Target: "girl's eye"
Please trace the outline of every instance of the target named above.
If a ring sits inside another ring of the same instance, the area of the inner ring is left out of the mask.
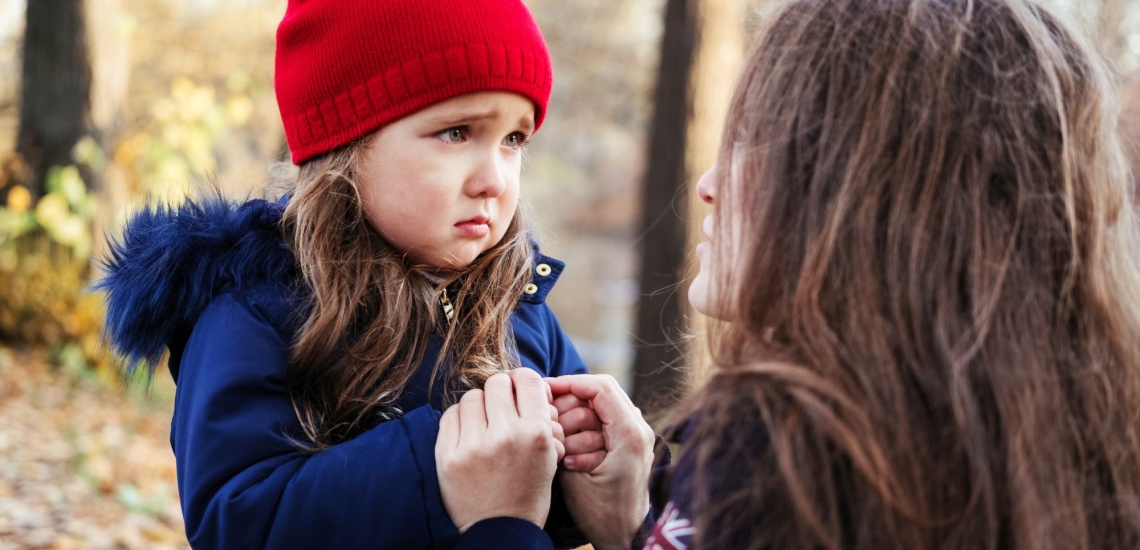
[[[521,132],[515,132],[504,138],[504,145],[513,149],[521,149],[528,145],[529,141],[529,136]]]
[[[436,135],[437,137],[446,143],[453,144],[463,143],[466,139],[467,131],[465,127],[453,127],[445,130]]]

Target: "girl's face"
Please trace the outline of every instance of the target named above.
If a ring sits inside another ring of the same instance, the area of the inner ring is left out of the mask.
[[[703,234],[707,240],[696,245],[696,251],[700,264],[700,271],[691,283],[688,293],[689,300],[694,309],[703,314],[712,317],[719,317],[713,303],[711,289],[714,282],[723,279],[712,273],[711,252],[713,248],[715,224],[715,219],[713,215],[709,215],[703,220],[702,227]],[[715,205],[716,195],[717,167],[713,166],[699,180],[697,186],[697,193],[703,201],[711,205]]]
[[[517,210],[521,164],[525,146],[535,126],[533,103],[522,96],[505,92],[482,92],[451,98],[398,120],[377,131],[364,153],[356,181],[365,215],[374,228],[411,263],[454,268],[466,267],[479,255],[497,244],[503,237]]]

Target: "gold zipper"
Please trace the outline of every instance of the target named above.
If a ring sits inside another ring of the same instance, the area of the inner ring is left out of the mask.
[[[447,295],[447,291],[445,287],[440,293],[439,301],[448,322],[449,324],[451,322],[454,316],[454,307]]]

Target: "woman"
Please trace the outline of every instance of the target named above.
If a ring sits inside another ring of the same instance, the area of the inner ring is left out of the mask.
[[[1047,10],[1027,0],[790,0],[769,13],[736,91],[723,136],[719,166],[701,179],[700,192],[717,212],[705,225],[710,242],[698,250],[703,266],[689,293],[695,308],[722,321],[710,328],[715,371],[677,412],[683,443],[670,479],[659,480],[668,501],[648,548],[1136,548],[1140,541],[1140,291],[1136,211],[1117,132],[1115,93],[1104,63],[1083,38]],[[608,433],[608,453],[601,466],[620,480],[643,477],[644,449],[622,450]],[[598,502],[589,519],[571,498],[584,531],[633,533],[613,518],[622,510]],[[587,396],[606,382],[575,377],[549,382],[554,392]],[[618,399],[592,399],[607,431],[621,424],[606,413]]]

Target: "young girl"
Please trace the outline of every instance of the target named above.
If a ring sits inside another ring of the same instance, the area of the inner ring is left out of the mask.
[[[1080,35],[1046,9],[1027,0],[785,0],[775,4],[750,55],[726,121],[719,165],[697,185],[716,213],[704,226],[710,241],[697,249],[703,265],[688,294],[695,308],[723,321],[710,336],[716,367],[709,382],[680,411],[682,445],[672,475],[657,482],[665,505],[646,548],[655,550],[797,548],[858,549],[1116,549],[1140,547],[1140,224],[1117,130],[1116,95],[1104,62]],[[551,381],[552,391],[591,399],[612,442],[630,430],[632,412],[597,379],[569,377]],[[636,524],[624,509],[593,499],[569,499],[586,533],[617,532],[610,540],[629,540]],[[594,475],[644,479],[644,446],[630,453],[614,446]],[[568,493],[578,495],[571,475],[562,482]]]
[[[335,0],[291,0],[278,32],[276,90],[296,173],[282,199],[233,205],[219,198],[136,214],[113,249],[101,287],[107,292],[109,336],[132,370],[141,364],[152,370],[166,349],[177,388],[171,438],[188,538],[193,546],[215,548],[450,548],[461,536],[439,491],[433,452],[442,408],[495,374],[523,366],[549,377],[587,370],[543,300],[565,266],[536,252],[517,206],[522,155],[529,136],[542,124],[551,88],[550,58],[536,24],[520,0],[382,0],[346,3]],[[544,415],[552,462],[562,454],[562,426]],[[557,509],[548,522],[549,531],[575,538]],[[569,454],[597,451],[579,444]],[[577,416],[588,427],[592,412]]]

